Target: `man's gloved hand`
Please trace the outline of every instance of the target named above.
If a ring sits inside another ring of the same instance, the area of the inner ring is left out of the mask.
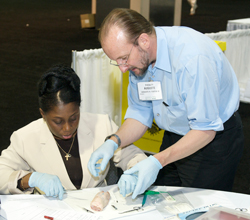
[[[114,154],[115,150],[118,148],[118,144],[116,143],[112,140],[109,139],[103,143],[100,147],[93,152],[88,163],[88,168],[92,175],[96,177],[99,176],[99,171],[100,173],[99,167],[99,165],[102,172],[106,167],[110,159]],[[102,159],[101,166],[98,163],[97,165],[97,161],[100,159]]]
[[[146,189],[154,183],[156,179],[159,172],[159,171],[162,167],[161,163],[153,156],[149,156],[148,158],[143,160],[138,163],[133,167],[130,169],[125,171],[124,174],[132,174],[138,172],[138,180],[136,186],[132,195],[132,199],[135,199],[138,194],[140,194],[144,193]]]
[[[136,184],[137,184],[138,176],[136,173],[134,173],[130,175],[124,174],[121,176],[118,182],[118,186],[120,190],[120,194],[122,194],[124,198],[127,194],[128,194],[134,191]]]
[[[28,183],[30,187],[39,187],[46,195],[47,196],[51,196],[56,197],[58,196],[61,201],[63,198],[64,190],[60,180],[56,175],[47,174],[45,173],[33,172],[30,177]]]

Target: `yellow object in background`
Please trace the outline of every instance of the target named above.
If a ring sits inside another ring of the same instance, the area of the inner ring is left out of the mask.
[[[226,42],[222,41],[215,41],[219,47],[220,47],[222,51],[225,51],[226,49]]]
[[[148,153],[158,153],[161,145],[164,132],[164,130],[159,130],[158,126],[154,123],[153,124],[151,129],[150,129],[144,134],[142,138],[135,142],[133,143],[142,150]],[[122,100],[121,125],[124,121],[124,117],[126,113],[127,107],[128,109],[127,93],[127,89],[129,82],[129,73],[128,71],[122,75]]]

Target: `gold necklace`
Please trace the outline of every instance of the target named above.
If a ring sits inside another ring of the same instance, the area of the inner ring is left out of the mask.
[[[67,162],[68,160],[68,158],[71,157],[70,151],[71,151],[75,138],[76,135],[73,136],[73,141],[72,142],[69,150],[68,153],[64,151],[57,141],[56,142],[58,146],[66,155],[65,155]]]

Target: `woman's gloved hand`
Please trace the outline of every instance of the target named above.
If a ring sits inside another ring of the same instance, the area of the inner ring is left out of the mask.
[[[60,180],[56,175],[47,174],[45,173],[33,172],[30,177],[28,183],[30,187],[37,187],[43,191],[46,195],[46,196],[50,196],[57,197],[61,200],[63,199],[64,190]]]

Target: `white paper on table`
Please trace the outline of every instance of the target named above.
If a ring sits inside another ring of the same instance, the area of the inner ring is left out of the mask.
[[[190,193],[190,188],[182,188],[183,193],[184,193],[187,198],[191,203],[194,207],[199,207],[213,204],[217,204],[225,207],[232,208],[234,207],[233,203],[229,200],[223,191],[219,191],[203,189],[193,189]]]
[[[50,198],[40,195],[13,195],[9,196],[4,194],[1,198],[1,215],[5,218],[9,220],[17,220],[15,219],[24,220],[44,220],[44,216],[49,216],[54,218],[54,220],[62,220],[66,219],[77,220],[85,219],[92,220],[97,220],[99,216],[87,213],[74,211],[64,202],[54,198]]]
[[[151,219],[156,218],[160,220],[164,217],[158,212],[154,206],[147,206],[147,202],[145,205],[145,208],[143,208],[143,211],[136,211],[120,214],[119,213],[124,211],[131,210],[135,207],[141,207],[143,195],[139,196],[133,200],[131,196],[124,198],[119,192],[117,185],[105,187],[100,188],[96,188],[84,189],[76,191],[68,191],[66,196],[64,200],[67,204],[73,208],[78,211],[83,210],[82,207],[92,211],[92,212],[97,213],[104,219],[110,219],[123,218],[129,216],[136,216],[137,220],[139,216],[143,216],[143,213],[147,213],[147,216],[151,216]],[[101,191],[109,191],[111,197],[109,202],[107,206],[105,207],[103,211],[98,212],[91,209],[90,204],[96,194]],[[117,211],[113,206],[117,207]]]

